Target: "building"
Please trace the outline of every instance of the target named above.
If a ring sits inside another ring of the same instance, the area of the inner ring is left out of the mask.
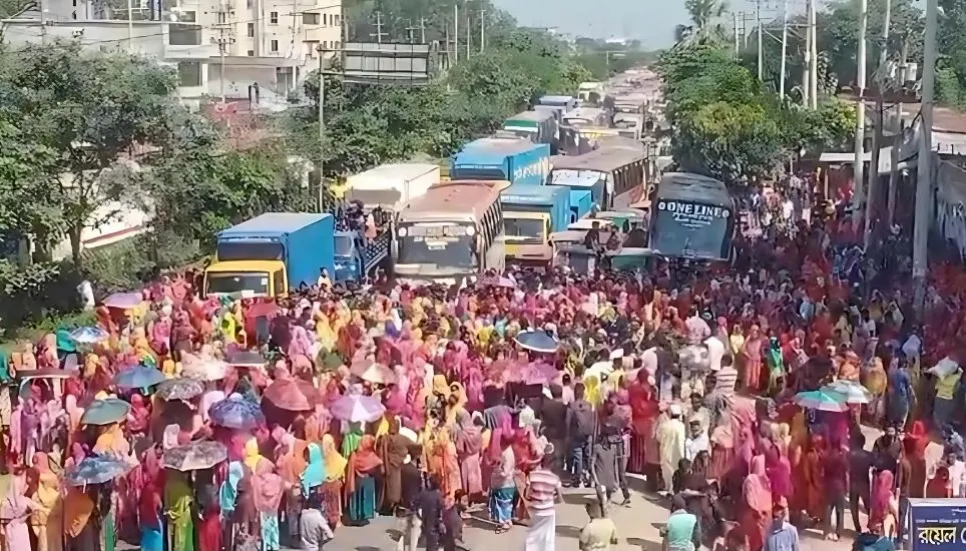
[[[319,55],[332,55],[343,46],[342,0],[297,0],[290,2],[271,0],[178,0],[177,5],[157,4],[157,0],[134,0],[129,13],[113,13],[105,0],[45,0],[11,18],[0,21],[0,32],[8,44],[18,46],[59,39],[77,40],[87,47],[105,50],[120,49],[152,57],[177,69],[180,80],[179,95],[187,105],[198,107],[205,98],[249,99],[257,87],[258,106],[273,110],[284,108],[307,74],[319,65]]]

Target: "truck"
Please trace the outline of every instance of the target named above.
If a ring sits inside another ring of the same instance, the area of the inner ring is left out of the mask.
[[[552,167],[549,185],[564,187],[568,190],[568,194],[570,211],[570,215],[568,223],[572,223],[588,215],[592,210],[595,203],[592,189],[588,186],[592,186],[596,179],[593,175],[578,175],[574,177],[580,180],[579,184],[586,184],[584,185],[569,186],[567,182],[562,181],[558,182],[554,180],[553,173],[553,168],[560,166],[568,166],[576,158],[582,157],[582,155],[574,156],[555,156],[551,161]]]
[[[558,108],[553,108],[549,110],[538,110],[522,112],[510,117],[504,122],[503,129],[511,132],[534,143],[541,144],[549,144],[552,154],[556,154],[559,138],[559,115]]]
[[[508,181],[512,184],[522,183],[528,185],[545,185],[550,172],[550,148],[548,144],[535,144],[522,139],[492,137],[479,139],[465,145],[452,159],[449,177],[453,180],[486,181]]]
[[[553,251],[550,241],[550,234],[565,229],[570,220],[568,189],[556,186],[530,186],[516,184],[504,189],[501,194],[505,232],[505,252],[507,260],[523,265],[549,265],[553,258]]]
[[[428,189],[441,180],[440,167],[434,164],[424,163],[392,163],[382,165],[352,176],[347,179],[347,191],[345,197],[347,201],[359,201],[369,208],[380,207],[395,213],[411,200],[424,194]]]
[[[267,213],[217,233],[214,261],[205,269],[204,284],[205,294],[230,294],[244,296],[283,296],[300,287],[314,285],[324,269],[331,275],[335,270],[335,220],[331,214],[299,213]]]

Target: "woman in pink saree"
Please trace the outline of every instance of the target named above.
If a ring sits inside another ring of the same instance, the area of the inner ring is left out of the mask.
[[[758,325],[753,325],[750,330],[748,337],[745,341],[741,352],[743,372],[742,373],[742,381],[744,389],[751,392],[756,392],[760,389],[761,381],[762,359],[762,352],[765,340],[762,336]]]
[[[459,461],[462,484],[463,489],[471,499],[482,496],[483,492],[482,472],[481,468],[482,436],[481,429],[466,410],[461,410],[457,416],[458,428],[456,435],[456,450]]]
[[[751,463],[751,472],[744,481],[742,487],[742,506],[739,515],[739,524],[747,537],[750,551],[761,551],[764,546],[767,529],[773,521],[772,514],[773,498],[769,480],[767,476],[765,456],[759,455],[754,457]]]

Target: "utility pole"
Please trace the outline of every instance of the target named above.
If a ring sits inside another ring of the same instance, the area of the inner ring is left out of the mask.
[[[733,13],[733,24],[734,46],[734,52],[736,56],[739,54],[739,32],[738,21],[739,13]]]
[[[485,18],[486,10],[481,7],[480,14],[480,21],[479,19],[480,27],[480,45],[479,50],[482,54],[485,48]]]
[[[875,193],[880,175],[879,170],[880,150],[883,139],[884,107],[884,94],[886,89],[891,88],[887,72],[888,58],[888,45],[891,22],[891,0],[885,0],[883,25],[877,72],[877,93],[875,109],[875,124],[870,162],[870,173],[867,197],[865,209],[864,246],[867,251],[871,243],[872,227],[872,211],[871,206],[875,197]]]
[[[786,75],[787,60],[788,34],[788,0],[784,0],[782,19],[783,17],[782,40],[781,51],[779,96],[783,101],[785,97]]]
[[[896,104],[897,114],[894,120],[893,130],[895,134],[891,156],[891,164],[887,211],[888,209],[888,224],[891,229],[894,222],[894,216],[898,187],[898,169],[900,148],[903,143],[903,103]],[[899,67],[900,75],[899,79],[900,87],[900,93],[905,90],[906,78],[905,73],[909,47],[909,41],[908,36],[904,36],[902,43]]]
[[[410,44],[415,44],[415,38],[414,31],[418,29],[413,25],[412,19],[409,19],[409,26],[405,30],[407,31],[408,37]]]
[[[387,34],[382,31],[383,25],[382,17],[382,13],[376,10],[375,14],[376,20],[375,22],[376,32],[369,35],[374,38],[375,36],[377,44],[382,44],[383,37]]]
[[[134,53],[133,38],[134,33],[133,30],[133,0],[127,0],[127,8],[128,30],[128,49],[129,53]]]
[[[854,179],[854,188],[852,205],[853,209],[853,220],[854,228],[862,227],[855,223],[861,223],[864,203],[866,199],[866,189],[864,175],[865,102],[863,98],[866,87],[866,40],[868,17],[868,0],[859,0],[859,9],[857,57],[857,80],[855,90],[857,96],[856,111],[857,120],[855,136]]]
[[[319,177],[319,183],[317,199],[318,212],[325,212],[325,185],[324,168],[325,146],[324,142],[325,134],[324,111],[325,90],[324,83],[324,63],[325,51],[321,45],[316,48],[319,56],[318,127],[318,134],[320,150],[320,154],[318,163]]]
[[[757,26],[758,54],[757,52],[758,77],[759,81],[763,81],[763,34],[761,15],[761,0],[757,0],[756,5],[756,20]]]
[[[453,65],[457,64],[459,60],[459,9],[458,2],[454,2],[454,24],[453,47]]]
[[[467,5],[466,10],[466,56],[468,60],[471,56],[472,50],[472,39],[473,33],[471,16],[471,12]]]
[[[802,105],[807,109],[810,105],[810,92],[811,88],[810,83],[811,44],[811,37],[810,26],[806,23],[805,34],[805,46],[803,59],[802,90]],[[807,0],[809,6],[813,0]],[[806,22],[809,21],[806,16]]]
[[[808,81],[810,89],[808,96],[811,102],[812,109],[817,109],[818,105],[818,86],[817,77],[818,73],[817,68],[818,61],[817,34],[817,13],[816,2],[819,0],[809,0],[808,4],[808,27],[810,51],[809,58],[809,76]]]
[[[419,28],[420,32],[420,44],[426,44],[426,32],[425,34],[426,28],[425,24],[426,20],[425,17],[420,17],[420,24]],[[447,31],[448,34],[448,28]]]
[[[932,135],[935,76],[937,57],[937,50],[936,38],[938,22],[938,0],[926,0],[926,16],[922,83],[921,126],[917,172],[917,180],[913,248],[913,279],[915,286],[915,304],[920,315],[925,301],[925,283],[928,260],[928,233],[931,220],[933,187],[932,180]]]
[[[234,42],[233,31],[232,26],[228,23],[229,9],[226,2],[223,0],[218,5],[218,10],[216,14],[218,24],[216,26],[218,34],[216,41],[219,53],[219,83],[221,101],[224,105],[226,101],[226,57],[229,45]]]

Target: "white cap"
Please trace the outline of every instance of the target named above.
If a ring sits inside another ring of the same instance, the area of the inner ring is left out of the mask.
[[[684,415],[680,404],[675,403],[669,406],[668,411],[671,416],[679,416]]]
[[[609,357],[610,360],[620,359],[624,357],[624,352],[623,348],[618,348],[611,352],[610,356]]]

